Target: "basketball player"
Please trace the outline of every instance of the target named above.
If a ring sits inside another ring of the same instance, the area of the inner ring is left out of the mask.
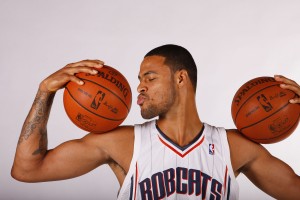
[[[197,70],[193,58],[187,50],[179,46],[173,45],[165,45],[154,49],[145,56],[140,66],[137,104],[140,106],[142,118],[151,119],[158,116],[158,120],[150,121],[140,125],[130,126],[121,126],[105,134],[89,133],[81,139],[68,141],[51,150],[47,150],[47,123],[53,99],[57,90],[63,88],[67,82],[72,81],[82,85],[83,81],[73,75],[80,72],[96,74],[95,68],[101,68],[104,63],[98,60],[87,60],[69,64],[48,77],[42,81],[29,114],[24,123],[20,136],[12,169],[12,176],[19,181],[30,182],[52,181],[73,178],[84,174],[103,164],[108,164],[116,175],[121,187],[117,199],[238,199],[238,188],[236,177],[241,173],[245,174],[257,187],[276,199],[300,199],[300,179],[288,165],[271,155],[264,147],[245,138],[236,130],[227,130],[209,125],[201,121],[196,108],[195,96],[197,81]],[[282,76],[275,76],[276,80],[284,82],[280,87],[291,90],[300,95],[300,86],[295,82]],[[300,98],[290,99],[290,103],[300,103]]]

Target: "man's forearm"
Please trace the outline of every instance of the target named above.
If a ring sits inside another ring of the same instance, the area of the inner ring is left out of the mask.
[[[12,171],[12,175],[17,176],[21,174],[23,177],[24,173],[33,169],[38,165],[45,155],[47,151],[47,145],[48,141],[47,136],[47,124],[49,116],[55,93],[47,92],[42,91],[39,89],[36,96],[30,111],[23,125],[17,146],[16,154],[14,163]]]
[[[21,133],[19,139],[18,144],[18,148],[20,148],[21,144],[29,143],[31,144],[27,147],[36,148],[32,151],[32,155],[43,154],[47,149],[47,128],[46,128],[48,120],[51,107],[55,94],[55,93],[44,92],[39,89],[36,96],[31,109],[23,125]],[[36,143],[36,145],[33,144]]]

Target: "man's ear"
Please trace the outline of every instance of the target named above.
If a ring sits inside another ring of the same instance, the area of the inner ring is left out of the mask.
[[[189,76],[188,78],[188,74],[186,70],[182,69],[183,70],[178,70],[175,74],[176,82],[179,88],[181,88],[185,85],[187,84]]]

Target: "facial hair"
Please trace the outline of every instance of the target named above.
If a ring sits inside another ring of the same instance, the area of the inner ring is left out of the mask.
[[[174,103],[176,98],[176,92],[174,84],[170,84],[170,89],[164,91],[166,92],[159,94],[161,96],[157,96],[154,98],[158,99],[161,99],[161,102],[157,103],[158,104],[150,103],[146,108],[142,109],[141,110],[141,116],[145,119],[149,119],[153,118],[157,116],[164,116],[170,109]],[[149,99],[150,100],[153,98]]]

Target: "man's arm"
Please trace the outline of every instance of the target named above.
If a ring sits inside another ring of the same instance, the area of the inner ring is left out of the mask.
[[[277,199],[299,199],[300,193],[300,177],[294,172],[290,166],[278,159],[274,157],[262,146],[247,139],[243,136],[236,130],[227,130],[230,148],[232,165],[236,175],[242,173],[246,175],[249,180],[255,184],[259,188],[271,196]]]
[[[300,195],[300,178],[293,170],[289,165],[271,155],[264,147],[247,139],[240,134],[237,130],[227,130],[228,135],[228,139],[230,147],[232,165],[236,175],[240,173],[244,173],[255,185],[268,194],[273,197],[277,199],[299,199]],[[299,96],[290,100],[290,103],[300,103],[300,86],[296,82],[286,78],[282,76],[275,76],[275,79],[282,82],[281,86],[282,88],[292,90]]]
[[[248,163],[243,167],[242,172],[258,187],[264,191],[268,194],[277,199],[299,199],[300,195],[300,177],[294,172],[290,166],[278,159],[274,157],[265,151],[261,151],[257,157],[252,161]]]
[[[28,182],[37,181],[55,180],[60,179],[74,177],[91,170],[107,161],[108,157],[106,152],[99,148],[99,144],[95,144],[89,140],[90,136],[79,140],[70,141],[63,144],[53,150],[47,151],[47,124],[52,104],[56,91],[64,87],[68,81],[72,81],[82,85],[84,83],[74,75],[77,73],[82,72],[94,74],[96,73],[93,67],[101,67],[103,62],[96,60],[87,60],[76,63],[70,64],[46,78],[40,85],[32,107],[23,125],[17,146],[15,158],[11,173],[13,177],[19,180]],[[81,168],[75,168],[79,161],[83,163]],[[80,159],[74,159],[76,154]]]

